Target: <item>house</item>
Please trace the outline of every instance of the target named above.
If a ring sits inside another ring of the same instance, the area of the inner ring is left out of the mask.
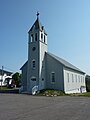
[[[85,72],[82,71],[70,63],[59,57],[55,55],[48,52],[47,47],[47,34],[44,27],[41,23],[39,19],[39,14],[37,14],[37,18],[35,22],[32,26],[28,33],[28,59],[25,64],[21,67],[22,75],[22,87],[21,92],[25,92],[32,93],[32,92],[36,85],[37,92],[38,91],[45,89],[55,89],[64,91],[66,93],[75,93],[86,92],[85,79]]]
[[[5,86],[6,84],[5,80],[9,78],[10,80],[12,78],[12,74],[14,73],[4,70],[0,69],[0,86]]]

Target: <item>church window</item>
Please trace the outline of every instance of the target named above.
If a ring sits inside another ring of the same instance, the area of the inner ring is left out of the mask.
[[[34,37],[32,33],[31,38],[31,42],[35,41],[34,40]]]
[[[81,84],[82,82],[82,75],[81,77]]]
[[[32,63],[32,68],[35,69],[35,60],[33,60]]]
[[[55,72],[52,72],[51,75],[51,82],[54,83],[55,83]]]
[[[69,73],[67,73],[67,80],[69,83]]]
[[[72,82],[74,82],[74,77],[72,73]]]
[[[43,34],[41,32],[41,40],[43,40]]]
[[[32,77],[31,79],[32,81],[36,81],[36,77]]]
[[[42,78],[42,81],[44,81],[44,78]]]
[[[78,76],[78,80],[80,83],[80,76]]]
[[[75,79],[77,83],[77,75],[75,75]]]
[[[35,51],[36,49],[36,47],[33,47],[32,50]]]
[[[35,41],[37,41],[37,33],[35,33]]]
[[[83,78],[83,84],[84,82],[84,76]]]
[[[44,37],[44,44],[46,40],[45,39],[45,34]]]

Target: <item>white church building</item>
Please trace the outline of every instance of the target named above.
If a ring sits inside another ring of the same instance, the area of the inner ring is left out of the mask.
[[[86,92],[85,79],[85,73],[70,63],[59,57],[55,55],[48,52],[47,47],[47,34],[44,27],[40,22],[39,18],[39,14],[37,14],[37,18],[35,22],[30,29],[28,33],[28,59],[25,64],[21,67],[22,75],[22,87],[21,92],[25,92],[32,93],[33,89],[36,87],[38,92],[39,91],[45,89],[52,89],[61,90],[65,92],[66,93],[75,93]]]

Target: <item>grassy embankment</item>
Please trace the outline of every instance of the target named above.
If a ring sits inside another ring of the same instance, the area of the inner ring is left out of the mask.
[[[41,92],[36,95],[45,96],[52,96],[50,97],[55,96],[68,96],[66,95],[71,96],[85,96],[90,97],[90,92],[82,93],[78,94],[80,93],[72,94],[66,94],[62,91],[56,90],[42,90],[44,91],[39,91]]]

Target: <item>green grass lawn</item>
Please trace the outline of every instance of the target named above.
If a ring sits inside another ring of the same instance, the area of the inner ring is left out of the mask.
[[[87,93],[82,93],[83,97],[84,96],[90,97],[90,92],[85,92]]]
[[[5,87],[0,87],[0,90],[7,90],[9,88]]]

